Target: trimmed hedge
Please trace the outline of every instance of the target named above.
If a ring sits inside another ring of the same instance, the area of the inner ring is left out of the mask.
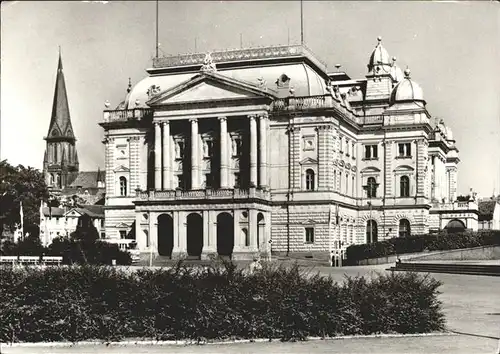
[[[424,235],[417,235],[404,238],[394,238],[369,244],[352,245],[347,248],[347,264],[354,265],[358,261],[366,259],[384,257],[397,254],[413,253],[422,252],[425,250],[431,251],[448,250],[494,245],[500,245],[500,230],[487,230],[489,231],[471,232],[430,234]]]
[[[368,279],[362,277],[348,278],[340,284],[327,277],[305,273],[296,266],[288,268],[264,264],[263,269],[251,275],[229,263],[216,264],[203,268],[188,268],[179,263],[176,267],[169,269],[142,269],[135,272],[122,270],[112,267],[78,266],[38,269],[19,269],[3,268],[0,277],[0,342],[15,342],[106,340],[117,340],[134,338],[164,340],[183,339],[201,340],[247,338],[279,338],[283,340],[303,339],[307,336],[328,336],[382,333],[418,333],[444,330],[444,317],[437,296],[441,283],[430,277],[411,273],[395,273]]]

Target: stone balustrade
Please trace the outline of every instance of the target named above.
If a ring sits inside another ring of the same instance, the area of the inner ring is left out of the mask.
[[[467,202],[467,201],[462,202],[456,201],[457,202],[439,203],[432,203],[432,207],[433,209],[446,210],[478,210],[478,206],[476,202],[472,201]]]
[[[162,200],[160,201],[173,200],[201,200],[208,199],[212,200],[237,199],[257,199],[270,200],[270,193],[261,189],[253,188],[249,189],[214,189],[192,190],[162,190],[164,191],[157,190],[143,191],[137,190],[136,192],[137,200],[146,201],[155,201]]]
[[[136,108],[137,109],[117,110],[105,110],[103,113],[103,120],[105,123],[114,122],[123,122],[133,120],[140,120],[146,117],[152,117],[152,109]]]

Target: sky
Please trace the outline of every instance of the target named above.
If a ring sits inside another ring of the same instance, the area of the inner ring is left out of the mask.
[[[391,56],[396,56],[399,67],[411,69],[412,79],[422,86],[430,115],[444,119],[452,129],[460,152],[458,194],[467,194],[472,187],[482,197],[500,193],[500,3],[492,1],[472,2],[407,2],[303,1],[304,42],[332,71],[337,63],[353,78],[364,78],[369,57],[379,37]],[[1,131],[0,157],[14,164],[23,164],[42,169],[45,144],[43,138],[48,132],[55,83],[59,45],[61,49],[73,128],[76,136],[81,170],[96,170],[104,167],[103,129],[99,126],[106,99],[115,107],[125,96],[129,76],[133,84],[147,76],[145,69],[150,67],[155,53],[156,3],[152,1],[84,1],[80,2],[2,1],[1,6]],[[240,47],[240,37],[245,48],[300,42],[300,1],[159,1],[159,30],[160,56],[196,52],[203,52]]]

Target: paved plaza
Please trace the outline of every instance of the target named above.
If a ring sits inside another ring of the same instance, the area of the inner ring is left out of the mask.
[[[451,335],[393,338],[374,338],[323,340],[289,343],[273,342],[192,346],[112,346],[100,345],[65,347],[33,347],[29,348],[17,347],[3,347],[1,353],[10,353],[263,353],[364,353],[368,352],[373,353],[462,353],[466,354],[483,353],[498,353],[500,330],[500,297],[498,293],[500,286],[500,277],[479,276],[448,274],[431,274],[437,279],[443,282],[440,297],[446,317],[449,330],[456,333]],[[337,268],[319,267],[314,269],[330,276],[337,281],[342,281],[345,276],[375,276],[386,271],[387,265]]]

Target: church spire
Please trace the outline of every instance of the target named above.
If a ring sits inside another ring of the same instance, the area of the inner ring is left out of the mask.
[[[69,107],[64,77],[61,53],[59,47],[59,56],[57,72],[55,89],[52,108],[51,120],[47,137],[49,138],[53,137],[62,138],[66,138],[73,141],[75,138],[71,122]]]
[[[50,123],[48,133],[44,139],[46,140],[46,150],[44,156],[44,165],[43,170],[45,178],[49,188],[62,189],[68,186],[77,176],[79,169],[78,157],[75,143],[76,141],[71,122],[68,100],[66,89],[60,47],[55,87]]]

